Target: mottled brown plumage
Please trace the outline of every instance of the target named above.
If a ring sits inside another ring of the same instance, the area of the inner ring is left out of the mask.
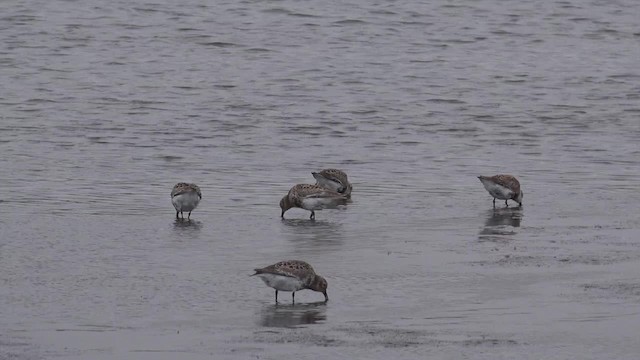
[[[487,178],[495,183],[505,187],[511,190],[516,196],[520,191],[520,184],[518,180],[514,176],[510,175],[502,174],[498,174]]]
[[[285,260],[269,266],[263,268],[257,269],[253,269],[257,272],[255,274],[268,273],[292,277],[294,277],[302,280],[306,283],[310,283],[312,279],[315,275],[315,272],[311,265],[303,261],[297,260]]]
[[[297,260],[287,260],[262,268],[254,269],[256,275],[260,276],[267,285],[275,289],[275,298],[277,303],[278,290],[285,291],[292,291],[292,299],[295,303],[295,292],[304,289],[308,289],[323,293],[326,301],[328,300],[327,291],[327,281],[322,277],[316,274],[311,265],[303,261]]]
[[[188,192],[193,192],[197,193],[198,197],[202,198],[201,190],[200,189],[197,185],[190,183],[185,183],[181,182],[176,184],[173,188],[171,192],[171,197],[173,198],[174,196],[182,194]]]
[[[477,176],[483,184],[485,188],[494,198],[493,202],[495,206],[495,198],[505,200],[505,205],[509,206],[507,202],[510,199],[515,201],[522,205],[523,193],[520,187],[519,181],[513,175],[500,174],[492,176]]]

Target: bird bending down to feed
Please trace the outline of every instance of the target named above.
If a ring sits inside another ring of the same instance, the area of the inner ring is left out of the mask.
[[[294,207],[296,207],[311,211],[310,219],[315,219],[315,210],[319,210],[327,208],[334,208],[347,202],[348,198],[342,194],[322,187],[317,185],[303,184],[299,184],[294,186],[289,190],[288,194],[283,197],[280,202],[280,206],[282,210],[281,217],[283,218],[286,211]]]
[[[522,190],[520,188],[520,183],[514,176],[499,174],[500,175],[488,176],[478,176],[485,188],[493,197],[493,204],[495,208],[495,199],[497,198],[505,201],[505,205],[508,206],[508,200],[513,200],[519,203],[519,206],[522,206],[523,194]]]
[[[292,292],[292,303],[295,303],[295,292],[300,290],[307,289],[323,293],[325,298],[325,302],[328,301],[327,289],[328,283],[322,276],[317,275],[311,265],[303,261],[297,260],[287,260],[262,268],[254,269],[255,273],[250,276],[259,276],[267,286],[275,289],[275,301],[278,302],[278,291],[288,291]]]

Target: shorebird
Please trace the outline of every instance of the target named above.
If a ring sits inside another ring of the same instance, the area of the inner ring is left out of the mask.
[[[316,184],[342,194],[349,198],[352,190],[352,185],[348,182],[348,178],[346,173],[340,170],[336,169],[325,169],[319,172],[312,172],[313,177],[317,180]]]
[[[493,204],[495,208],[495,198],[505,200],[505,205],[508,206],[508,200],[510,199],[519,203],[519,206],[522,206],[523,193],[520,187],[520,183],[514,176],[499,174],[500,175],[489,176],[478,176],[485,188],[493,197]]]
[[[344,195],[317,185],[303,184],[299,184],[294,186],[289,190],[288,194],[283,197],[280,202],[280,206],[282,210],[281,217],[284,218],[285,212],[291,208],[296,207],[311,211],[310,219],[315,219],[315,210],[320,210],[326,208],[333,208],[338,205],[345,204],[348,199]]]
[[[254,269],[255,273],[252,276],[258,275],[263,281],[268,286],[275,289],[275,301],[278,302],[278,291],[288,291],[292,292],[292,303],[295,303],[295,292],[300,290],[307,289],[323,293],[325,297],[325,302],[328,301],[327,290],[327,281],[322,277],[316,274],[311,265],[303,261],[297,260],[287,260],[262,268]]]
[[[202,197],[200,188],[194,184],[181,182],[176,184],[171,191],[171,200],[173,205],[176,210],[176,218],[179,218],[178,214],[182,214],[182,219],[184,219],[183,211],[188,211],[188,219],[190,220],[191,211],[197,207]]]

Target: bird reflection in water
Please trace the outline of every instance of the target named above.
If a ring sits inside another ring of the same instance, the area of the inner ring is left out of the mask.
[[[517,233],[516,228],[520,227],[523,214],[523,208],[520,207],[516,208],[497,208],[487,211],[488,216],[483,229],[479,232],[479,239],[492,241],[501,240],[505,240],[505,236],[514,235]]]
[[[265,327],[293,327],[318,323],[326,320],[326,310],[327,302],[318,302],[303,304],[270,304],[261,309],[261,315],[259,325]]]

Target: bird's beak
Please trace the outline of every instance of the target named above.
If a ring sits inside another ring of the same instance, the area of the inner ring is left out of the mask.
[[[325,301],[326,303],[329,299],[326,291],[324,292],[323,293],[325,297]]]

